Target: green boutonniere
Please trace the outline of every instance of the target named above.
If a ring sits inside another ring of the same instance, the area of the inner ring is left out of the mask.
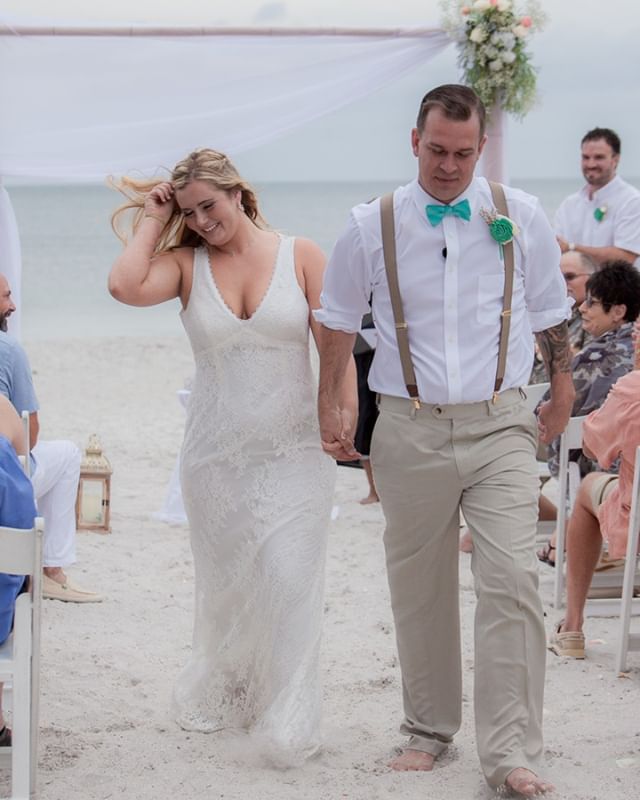
[[[594,211],[594,217],[597,222],[602,222],[606,216],[607,210],[607,205],[597,207]]]
[[[489,227],[490,234],[495,241],[502,246],[512,241],[514,237],[518,235],[519,230],[516,224],[509,218],[498,213],[495,209],[489,210],[482,208],[480,214]]]

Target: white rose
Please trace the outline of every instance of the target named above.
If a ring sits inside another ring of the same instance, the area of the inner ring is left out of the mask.
[[[506,64],[510,64],[514,62],[517,56],[512,51],[508,51],[501,54],[501,60]]]
[[[499,59],[494,59],[496,60],[490,61],[488,65],[490,70],[494,72],[497,72],[501,70],[503,65],[502,61]]]
[[[512,28],[512,33],[518,38],[525,38],[528,34],[528,29],[522,25],[517,25]]]
[[[499,50],[495,47],[491,46],[487,46],[484,50],[484,54],[487,59],[492,59],[496,58],[499,54]]]
[[[502,37],[500,33],[496,31],[491,35],[491,39],[490,40],[493,45],[497,45],[501,43],[502,41]]]
[[[491,3],[487,0],[476,0],[473,4],[474,9],[482,12],[487,10],[491,7]]]
[[[512,6],[512,4],[511,0],[498,0],[497,6],[498,10],[502,12],[510,10]]]
[[[504,32],[502,35],[502,42],[504,46],[507,50],[511,50],[515,44],[516,38],[512,32]]]
[[[474,28],[470,33],[469,38],[471,41],[479,44],[485,41],[487,37],[487,33],[483,27],[479,25]]]

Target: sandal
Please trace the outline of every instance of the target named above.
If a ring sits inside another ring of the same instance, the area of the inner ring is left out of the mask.
[[[552,551],[556,551],[556,546],[552,545],[550,539],[544,546],[542,550],[537,551],[537,558],[543,563],[545,563],[552,567],[555,567],[555,556],[553,559],[551,556]]]

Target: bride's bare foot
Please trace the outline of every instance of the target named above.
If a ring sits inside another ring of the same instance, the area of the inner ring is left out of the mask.
[[[505,785],[513,791],[525,797],[532,797],[549,792],[554,791],[555,787],[550,783],[540,778],[533,772],[525,768],[520,767],[513,770],[509,773],[505,781]]]
[[[435,759],[432,754],[416,750],[406,749],[398,756],[391,761],[388,765],[391,769],[398,771],[432,771]]]
[[[379,502],[379,496],[375,493],[370,493],[368,496],[360,500],[359,503],[363,505]]]

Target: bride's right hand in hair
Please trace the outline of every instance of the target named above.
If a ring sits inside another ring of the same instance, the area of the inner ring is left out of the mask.
[[[175,207],[174,190],[170,182],[164,182],[157,185],[147,194],[144,204],[144,210],[145,214],[160,218],[166,223],[170,218],[174,211]]]

